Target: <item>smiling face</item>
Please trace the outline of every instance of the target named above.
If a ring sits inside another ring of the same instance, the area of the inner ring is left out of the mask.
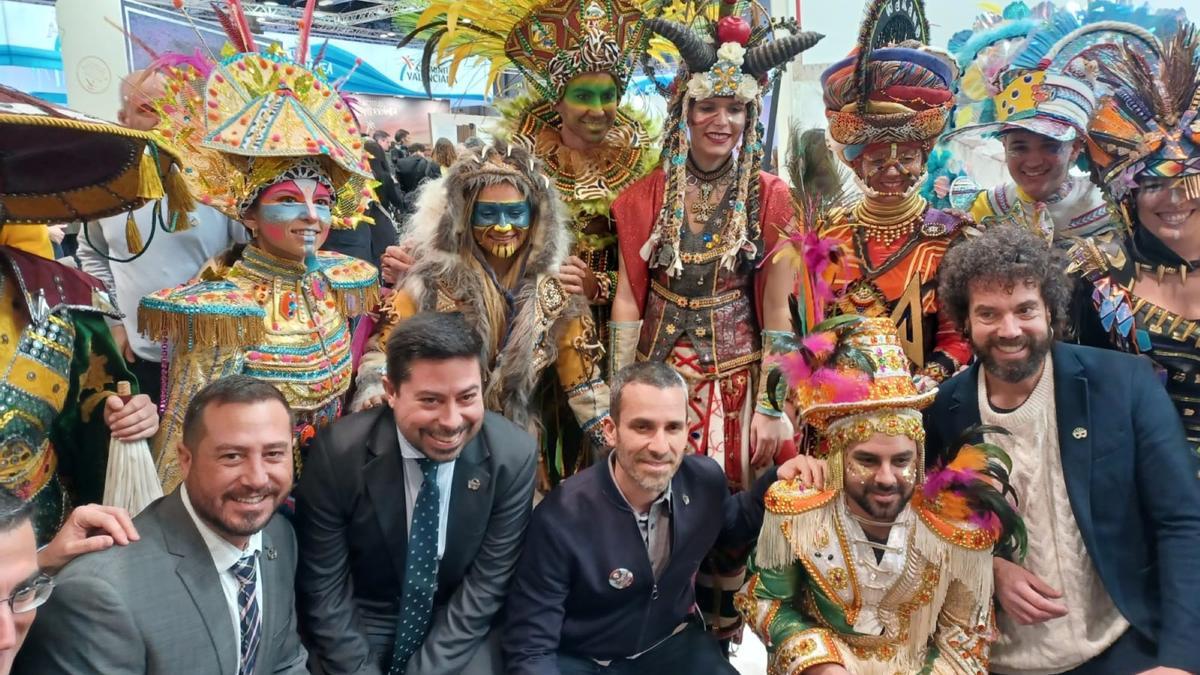
[[[299,261],[305,258],[305,238],[311,236],[314,241],[314,249],[319,249],[328,237],[332,221],[331,209],[334,201],[332,193],[327,186],[313,179],[298,179],[283,181],[266,188],[247,211],[242,220],[252,232],[257,243],[265,250],[275,256]]]
[[[1153,178],[1140,180],[1136,195],[1137,221],[1168,246],[1178,251],[1192,252],[1200,248],[1200,198],[1188,200],[1178,180]]]
[[[747,104],[733,97],[715,97],[692,102],[688,114],[688,125],[690,137],[690,152],[695,163],[701,167],[712,169],[724,163],[741,141],[743,132],[747,124]]]
[[[687,440],[687,390],[683,387],[660,388],[647,383],[634,382],[624,385],[621,394],[617,421],[607,417],[603,422],[606,439],[616,454],[616,477],[623,490],[640,490],[644,497],[652,500],[665,491],[682,460]]]
[[[293,480],[293,430],[289,410],[278,400],[264,400],[251,403],[217,403],[208,405],[202,412],[203,433],[194,448],[181,443],[178,456],[189,498],[197,515],[218,534],[238,547],[243,547],[250,536],[262,529],[289,494]]]
[[[577,150],[585,150],[601,143],[614,123],[620,98],[620,92],[614,78],[609,73],[588,73],[576,77],[569,81],[564,89],[562,98],[554,107],[562,122],[561,134],[564,142],[567,146]]]
[[[860,156],[853,164],[854,170],[867,186],[884,197],[898,198],[906,195],[923,175],[926,153],[921,143],[880,143],[868,145]]]
[[[483,422],[485,410],[483,399],[481,365],[478,358],[466,357],[441,360],[415,360],[411,365],[406,379],[395,384],[385,377],[384,386],[391,404],[396,425],[405,438],[428,458],[439,463],[456,459],[466,444],[478,434]]]
[[[1053,341],[1050,331],[1051,317],[1037,284],[1031,281],[1024,281],[1008,284],[985,280],[974,280],[969,283],[969,306],[968,313],[969,337],[973,350],[987,372],[1003,381],[1015,384],[1039,374]]]
[[[1082,141],[1061,142],[1040,134],[1024,130],[1011,130],[1002,135],[1008,172],[1014,181],[1034,201],[1044,201],[1054,195],[1068,179],[1070,166],[1077,160],[1082,147]]]
[[[916,442],[906,436],[893,436],[877,432],[867,440],[847,448],[843,455],[844,489],[851,510],[867,518],[886,523],[894,521],[911,499],[916,482],[918,456]]]
[[[476,242],[487,256],[502,259],[511,258],[523,247],[528,238],[532,219],[532,209],[529,201],[516,186],[510,183],[498,183],[481,189],[476,198],[471,217],[472,234]]]

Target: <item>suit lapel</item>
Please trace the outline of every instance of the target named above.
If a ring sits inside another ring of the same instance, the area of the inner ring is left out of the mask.
[[[163,517],[165,544],[168,552],[181,558],[176,568],[176,573],[192,598],[210,637],[222,673],[232,675],[237,671],[239,648],[237,637],[234,633],[229,607],[211,556],[199,532],[183,504],[180,492],[176,490],[165,500]]]
[[[404,469],[401,459],[397,431],[389,410],[385,405],[368,440],[369,444],[368,452],[374,456],[364,466],[364,484],[383,535],[383,542],[390,552],[394,569],[398,579],[402,582],[405,576],[408,535]]]
[[[948,427],[954,433],[942,439],[944,446],[941,451],[948,455],[958,452],[958,448],[952,446],[964,431],[981,423],[980,404],[978,393],[978,386],[980,374],[980,365],[977,360],[970,368],[960,384],[955,389],[948,411],[954,423]],[[947,460],[947,456],[941,458],[927,458],[927,462],[933,459]]]
[[[281,609],[288,607],[288,599],[284,593],[292,593],[292,586],[288,584],[286,570],[278,558],[278,551],[269,532],[270,524],[262,532],[262,550],[258,561],[261,577],[264,587],[261,595],[264,605],[261,609],[262,619],[261,637],[257,662],[262,668],[275,663],[274,642],[271,638],[279,628],[278,622],[286,623],[290,617]]]
[[[450,573],[468,553],[466,549],[479,539],[473,534],[485,528],[489,517],[493,500],[492,477],[485,460],[490,456],[485,440],[485,434],[482,430],[465,447],[455,463],[448,515],[446,545],[439,571],[439,577]]]
[[[1057,344],[1052,352],[1053,358],[1056,414],[1062,466],[1069,500],[1073,508],[1075,519],[1088,550],[1093,554],[1097,550],[1092,523],[1090,492],[1091,488],[1092,448],[1090,406],[1087,377],[1083,367],[1076,355],[1063,346]]]

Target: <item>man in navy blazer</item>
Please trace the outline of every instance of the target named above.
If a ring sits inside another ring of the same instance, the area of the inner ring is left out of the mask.
[[[687,426],[687,388],[681,377],[663,362],[643,362],[626,367],[612,382],[611,420],[605,420],[605,434],[613,450],[610,457],[566,481],[535,508],[506,609],[508,617],[503,640],[508,673],[524,675],[572,675],[577,673],[668,674],[736,673],[696,617],[694,579],[702,559],[714,544],[744,545],[756,539],[763,517],[763,495],[777,474],[769,469],[749,491],[730,496],[722,468],[708,456],[685,455]],[[780,476],[792,477],[805,469],[805,458],[796,458],[778,469]]]
[[[1062,265],[1035,235],[1017,227],[992,227],[979,238],[965,241],[949,251],[939,271],[942,308],[969,338],[976,354],[976,364],[943,384],[927,416],[927,457],[935,458],[954,446],[961,432],[982,422],[1003,425],[1011,435],[987,434],[1014,455],[1013,481],[1030,536],[1030,553],[1021,565],[997,558],[994,564],[1001,639],[992,649],[992,672],[1159,673],[1200,673],[1200,563],[1200,461],[1187,443],[1176,411],[1148,359],[1053,341],[1053,326],[1062,325],[1069,292]]]

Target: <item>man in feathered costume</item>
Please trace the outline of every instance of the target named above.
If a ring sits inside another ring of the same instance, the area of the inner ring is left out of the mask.
[[[822,39],[820,34],[799,31],[794,22],[774,22],[757,3],[720,3],[720,18],[701,17],[694,27],[659,18],[649,20],[650,28],[675,44],[682,59],[671,93],[664,165],[625,190],[613,205],[622,262],[610,328],[611,373],[634,360],[660,360],[672,365],[689,385],[689,452],[710,456],[724,468],[731,491],[747,489],[794,434],[789,421],[766,403],[764,353],[781,350],[792,338],[786,298],[796,290],[796,271],[767,254],[794,228],[792,203],[786,184],[776,176],[761,171],[763,127],[759,121],[764,93],[790,60]],[[714,551],[698,579],[698,597],[707,622],[722,639],[740,634],[740,621],[728,602],[744,578],[744,551]]]
[[[851,169],[862,198],[821,230],[820,236],[840,241],[846,255],[839,257],[837,268],[831,275],[835,299],[830,313],[888,316],[898,325],[901,343],[926,387],[949,377],[971,358],[969,346],[951,325],[937,318],[936,269],[948,246],[964,231],[961,217],[931,207],[920,193],[929,153],[945,127],[953,102],[952,88],[957,71],[949,56],[927,47],[929,30],[921,0],[898,4],[887,0],[873,0],[868,6],[857,46],[850,56],[827,69],[821,76],[829,137],[836,155]]]
[[[917,392],[893,322],[886,318],[837,317],[817,326],[779,366],[791,386],[791,399],[817,439],[818,452],[827,458],[829,478],[824,489],[806,489],[794,481],[778,481],[768,490],[763,528],[750,567],[752,576],[737,596],[736,606],[769,649],[769,672],[784,675],[880,675],[898,673],[986,674],[992,633],[992,548],[1010,555],[1024,547],[1023,526],[1004,496],[1011,462],[1001,449],[985,444],[963,447],[951,464],[924,475],[924,429],[920,410],[933,402],[935,391]]]
[[[227,255],[220,268],[204,271],[199,282],[157,292],[142,299],[138,325],[148,337],[173,347],[168,380],[164,386],[165,418],[153,447],[164,490],[173,490],[181,478],[176,456],[184,414],[193,395],[207,383],[228,374],[243,373],[268,381],[282,391],[297,416],[297,470],[302,446],[323,425],[339,416],[352,378],[348,317],[374,304],[378,296],[377,275],[372,265],[337,253],[318,251],[332,228],[355,228],[372,196],[370,171],[356,120],[348,102],[316,68],[305,66],[309,25],[303,25],[296,59],[288,58],[277,45],[259,50],[238,3],[230,3],[232,15],[221,14],[232,45],[228,56],[215,63],[203,57],[165,57],[161,63],[167,80],[165,97],[154,102],[163,120],[157,130],[185,152],[183,178],[196,199],[244,223],[253,236],[250,244]]]
[[[1070,239],[1110,232],[1117,224],[1099,190],[1087,180],[1069,174],[1085,147],[1087,122],[1097,102],[1087,70],[1071,64],[1075,55],[1057,48],[1059,39],[1079,28],[1079,22],[1070,11],[1054,12],[1052,4],[1044,3],[1036,8],[1036,14],[1021,16],[1022,3],[1014,3],[1005,13],[1013,17],[976,34],[954,54],[962,71],[952,131],[945,138],[977,143],[996,136],[1004,146],[1006,166],[1012,181],[983,191],[968,177],[957,178],[950,187],[952,205],[968,212],[981,227],[1007,222],[1021,225],[1064,248],[1070,245]]]
[[[517,69],[528,85],[526,94],[497,104],[504,116],[496,136],[534,153],[566,206],[572,238],[570,252],[559,273],[568,292],[582,295],[593,307],[597,325],[604,331],[617,279],[616,233],[609,213],[612,202],[623,189],[652,169],[658,160],[657,125],[630,105],[619,105],[637,62],[646,51],[649,39],[640,0],[519,0],[498,6],[490,1],[434,0],[420,17],[412,36],[427,30],[426,52],[452,53],[451,74],[462,60],[472,58],[490,62],[489,87],[507,67]]]
[[[1135,26],[1118,24],[1105,32],[1080,37],[1084,54],[1099,65],[1098,86],[1107,89],[1089,125],[1089,159],[1093,168],[1093,177],[1118,208],[1130,231],[1122,236],[1096,237],[1078,242],[1069,252],[1072,261],[1067,271],[1079,279],[1071,311],[1076,337],[1081,343],[1147,354],[1164,373],[1167,390],[1176,405],[1192,447],[1200,446],[1200,383],[1196,370],[1200,304],[1200,140],[1200,35],[1194,25],[1184,24],[1173,38],[1163,43]]]
[[[608,414],[608,387],[600,373],[602,349],[587,304],[578,295],[567,293],[557,275],[571,243],[561,201],[541,172],[541,165],[526,149],[500,142],[462,155],[442,181],[430,185],[422,194],[406,235],[416,260],[400,286],[386,301],[367,352],[360,365],[354,409],[381,403],[386,339],[396,325],[419,311],[461,311],[483,337],[490,374],[487,379],[486,405],[543,440],[540,489],[545,490],[589,463],[588,450],[604,448],[600,423]],[[571,445],[549,441],[563,436],[560,430],[546,430],[562,401],[591,443]]]
[[[102,282],[82,272],[16,248],[0,245],[0,359],[5,375],[0,385],[0,485],[35,505],[34,527],[39,543],[46,543],[58,530],[72,505],[100,501],[104,494],[109,438],[130,441],[152,437],[159,423],[152,401],[143,394],[124,401],[116,392],[118,380],[136,382],[105,324],[105,317],[121,318]],[[0,85],[0,211],[0,231],[45,229],[45,223],[100,217],[131,211],[150,199],[162,197],[177,158],[174,150],[161,144],[148,133],[120,127],[56,106]],[[88,160],[71,171],[62,170],[83,156]]]

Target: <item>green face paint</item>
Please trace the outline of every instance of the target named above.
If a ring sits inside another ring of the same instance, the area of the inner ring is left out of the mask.
[[[603,141],[614,121],[620,98],[620,92],[614,79],[608,73],[590,73],[573,78],[566,86],[562,98],[555,107],[561,118],[563,135],[569,139],[573,137],[587,144],[597,144]]]

